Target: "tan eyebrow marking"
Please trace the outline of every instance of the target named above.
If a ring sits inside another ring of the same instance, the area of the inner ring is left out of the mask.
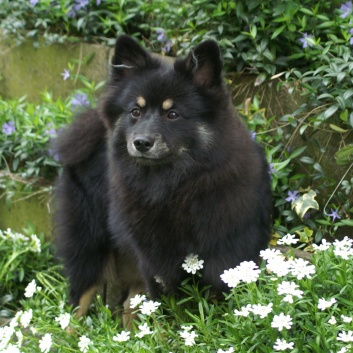
[[[169,110],[171,107],[172,109],[172,107],[174,103],[172,99],[165,99],[167,100],[163,101],[162,106],[164,110]]]
[[[139,96],[138,96],[136,101],[140,108],[144,108],[146,105],[146,101],[143,97]]]

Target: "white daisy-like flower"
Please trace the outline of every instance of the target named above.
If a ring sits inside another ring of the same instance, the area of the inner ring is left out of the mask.
[[[334,325],[338,322],[337,321],[335,317],[333,316],[331,316],[331,317],[328,321],[329,324]]]
[[[180,336],[184,339],[184,344],[187,346],[191,346],[195,345],[195,338],[199,336],[194,332],[196,331],[192,331],[192,326],[182,326],[183,330],[183,331],[180,332]]]
[[[227,284],[230,288],[235,288],[241,282],[238,269],[236,268],[231,268],[233,269],[225,270],[224,273],[220,276],[223,282]]]
[[[231,347],[227,350],[219,349],[218,348],[217,353],[232,353],[234,352],[234,348],[232,347]]]
[[[125,342],[129,340],[130,338],[130,331],[123,331],[119,333],[113,337],[113,340],[117,342]]]
[[[345,323],[351,323],[352,321],[352,317],[347,316],[343,315],[341,315],[342,321]]]
[[[32,251],[37,253],[41,253],[41,243],[39,239],[36,235],[32,234],[31,237],[31,249]]]
[[[353,342],[353,331],[349,330],[347,333],[342,331],[343,332],[338,333],[337,339],[338,341],[347,342]]]
[[[295,240],[295,235],[292,235],[288,233],[276,242],[278,243],[276,244],[283,245],[288,245],[295,244],[300,240],[296,239]]]
[[[343,347],[336,353],[347,353],[348,352],[348,348],[344,347]]]
[[[189,254],[185,259],[183,265],[182,263],[182,267],[187,273],[196,274],[197,269],[198,270],[201,270],[203,267],[204,260],[198,259],[198,255],[193,254]]]
[[[278,277],[283,277],[289,274],[291,270],[291,261],[287,261],[286,262],[284,258],[278,256],[278,257],[270,259],[267,261],[266,268],[269,272],[274,274]]]
[[[48,353],[52,345],[52,337],[50,333],[46,333],[39,342],[39,347],[41,352],[46,353]]]
[[[15,334],[17,338],[17,346],[20,347],[22,346],[23,338],[23,336],[22,331],[18,330],[20,331],[16,331]]]
[[[0,327],[0,351],[1,353],[1,349],[5,348],[7,346],[15,331],[13,327],[7,326],[3,326],[5,327]]]
[[[292,317],[291,319],[290,315],[286,315],[283,313],[278,314],[280,315],[275,315],[271,324],[271,327],[276,328],[280,331],[284,330],[282,329],[285,328],[290,329],[292,325]]]
[[[144,295],[137,294],[136,296],[130,299],[130,308],[135,308],[140,305],[143,301],[146,301],[146,296]]]
[[[347,238],[349,237],[344,237],[341,241],[337,240],[333,243],[334,248],[334,252],[335,256],[340,257],[343,259],[348,260],[352,255],[353,257],[353,251],[352,247],[353,243],[353,239]]]
[[[252,308],[251,304],[246,305],[248,306],[244,306],[240,308],[240,310],[235,309],[234,311],[234,315],[237,316],[248,317],[250,313],[251,311],[252,313]]]
[[[254,315],[258,315],[261,317],[259,318],[264,318],[268,316],[268,314],[272,312],[273,303],[270,303],[267,305],[256,304],[252,305],[252,309],[251,309]]]
[[[246,283],[251,283],[256,282],[261,272],[261,271],[255,263],[254,261],[244,261],[240,263],[240,264],[237,268],[239,272],[239,276],[240,280]]]
[[[145,315],[150,315],[156,311],[161,304],[161,303],[150,300],[149,301],[145,301],[141,304],[139,308],[140,308],[141,313]]]
[[[3,353],[22,353],[19,347],[15,345],[11,344],[10,344],[6,346],[6,349],[5,347],[3,351],[1,348],[1,345],[0,347],[1,351],[0,352]]]
[[[142,324],[144,325],[140,325],[139,324],[138,329],[141,331],[136,334],[136,337],[141,338],[145,336],[146,335],[152,334],[153,332],[149,327],[147,323]]]
[[[82,335],[84,336],[81,336],[78,343],[78,348],[79,346],[80,351],[84,353],[88,351],[89,347],[92,343],[92,342],[86,335]]]
[[[302,290],[298,289],[300,287],[294,282],[283,281],[283,282],[279,284],[277,290],[279,295],[285,295],[284,299],[283,300],[290,303],[293,303],[293,296],[297,297],[298,298],[302,298],[303,292]]]
[[[58,322],[62,329],[65,330],[68,326],[70,322],[70,319],[71,317],[69,313],[62,313],[56,318],[55,319],[56,322]]]
[[[332,305],[336,303],[336,299],[334,298],[329,299],[331,300],[326,300],[323,298],[321,298],[319,299],[318,308],[323,311],[323,310],[327,310],[326,309],[331,307]]]
[[[29,311],[24,311],[21,316],[20,318],[20,322],[21,324],[24,328],[28,327],[32,318],[33,313],[32,309],[27,310]]]
[[[315,251],[324,251],[328,250],[331,246],[332,244],[326,241],[326,239],[322,239],[321,243],[320,245],[314,244],[312,246]]]
[[[295,276],[298,280],[300,280],[306,277],[306,278],[310,279],[315,272],[315,266],[311,264],[307,261],[301,258],[299,258],[290,262],[290,271],[294,277]]]
[[[42,288],[36,285],[36,282],[34,278],[27,286],[25,289],[25,291],[24,296],[28,298],[34,297],[33,296],[34,294]]]
[[[284,339],[277,339],[273,347],[276,351],[284,351],[288,349],[292,349],[294,348],[294,344],[293,342],[289,342],[289,343]]]
[[[268,248],[264,250],[262,250],[260,251],[260,255],[262,258],[262,259],[267,261],[273,259],[277,258],[278,257],[283,257],[283,255],[280,250],[276,249],[272,249]]]

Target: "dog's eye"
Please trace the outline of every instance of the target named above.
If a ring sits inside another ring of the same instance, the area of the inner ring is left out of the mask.
[[[135,118],[136,118],[140,117],[141,113],[139,109],[138,108],[134,108],[133,110],[132,108],[131,115]]]
[[[170,120],[176,120],[179,116],[179,114],[174,111],[170,111],[167,116]]]

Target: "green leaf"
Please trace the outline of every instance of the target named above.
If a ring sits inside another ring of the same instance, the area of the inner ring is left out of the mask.
[[[334,105],[333,105],[327,109],[324,113],[324,115],[323,115],[325,120],[332,116],[338,109],[338,106]]]
[[[300,236],[300,237],[299,241],[303,243],[307,243],[311,241],[313,233],[313,230],[308,229],[310,228],[305,227],[302,232],[299,230],[295,232]]]
[[[286,25],[282,25],[281,27],[277,28],[274,32],[271,37],[271,40],[275,38],[285,29]]]
[[[307,193],[302,195],[296,200],[292,203],[292,209],[294,209],[300,218],[303,218],[305,214],[308,210],[312,208],[313,209],[319,210],[319,206],[315,198],[317,194],[312,190],[311,190]]]
[[[347,164],[353,161],[353,144],[351,144],[344,147],[335,153],[336,161],[337,164],[342,165]]]
[[[330,124],[328,125],[332,128],[331,129],[338,132],[343,133],[347,132],[348,130],[340,128],[339,126],[332,124]]]

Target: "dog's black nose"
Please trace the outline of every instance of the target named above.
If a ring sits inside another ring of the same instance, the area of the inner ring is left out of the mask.
[[[137,150],[142,153],[144,153],[148,151],[152,148],[154,144],[154,140],[152,137],[148,136],[143,136],[139,135],[141,136],[136,136],[136,137],[133,142],[136,149]]]

